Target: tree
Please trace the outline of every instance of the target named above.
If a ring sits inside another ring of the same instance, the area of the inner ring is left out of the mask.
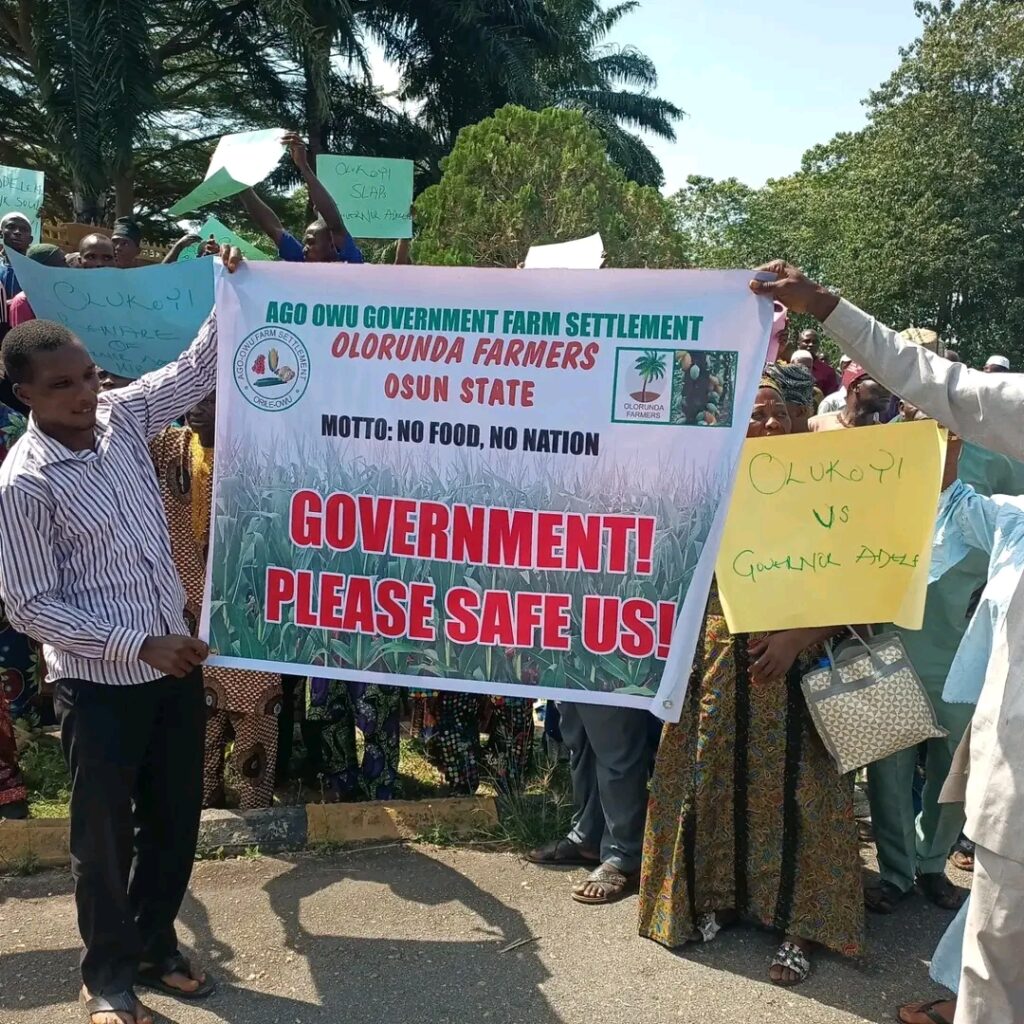
[[[204,144],[239,120],[251,122],[254,115],[272,118],[285,93],[266,49],[269,39],[254,16],[251,2],[224,5],[214,0],[94,0],[87,4],[40,0],[30,3],[0,0],[0,94],[5,104],[5,130],[0,152],[7,161],[41,168],[47,172],[47,208],[91,223],[135,211],[135,176],[141,167],[148,169],[148,181],[162,181],[167,192],[167,168],[179,167],[185,157],[201,169]],[[237,88],[243,75],[251,92]],[[259,97],[259,114],[250,97]]]
[[[670,102],[651,94],[659,79],[652,60],[633,46],[617,47],[604,42],[616,25],[639,6],[638,0],[626,0],[605,10],[597,0],[548,0],[556,18],[562,43],[558,56],[540,62],[540,76],[547,105],[581,111],[605,139],[610,157],[634,182],[659,187],[665,182],[660,164],[635,130],[647,131],[663,139],[675,142],[674,122],[683,116],[682,110]]]
[[[462,131],[450,155],[443,161],[441,182],[425,191],[417,201],[418,236],[413,248],[414,257],[422,263],[516,267],[530,246],[570,240],[600,231],[611,267],[669,267],[683,265],[683,239],[675,228],[671,206],[656,190],[627,181],[622,171],[609,162],[603,138],[579,112],[549,109],[538,113],[508,105],[480,123]]]
[[[666,369],[666,354],[649,349],[636,359],[633,370],[641,377],[642,383],[641,392],[637,400],[642,403],[649,401],[647,389],[647,385],[654,380],[662,379],[665,375]]]
[[[1011,0],[964,0],[917,5],[922,21],[922,35],[903,51],[900,66],[868,99],[869,123],[861,132],[842,134],[806,153],[800,171],[754,190],[737,183],[694,179],[672,200],[693,259],[708,265],[754,265],[775,257],[786,257],[895,326],[934,326],[970,361],[979,362],[992,350],[1008,353],[1019,366],[1024,360],[1024,155],[1024,6]]]

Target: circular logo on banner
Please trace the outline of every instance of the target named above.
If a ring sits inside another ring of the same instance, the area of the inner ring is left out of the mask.
[[[239,345],[234,358],[234,377],[239,390],[249,403],[259,409],[270,412],[282,411],[296,405],[306,391],[310,374],[309,356],[304,344],[293,332],[278,326],[267,326],[249,334]]]

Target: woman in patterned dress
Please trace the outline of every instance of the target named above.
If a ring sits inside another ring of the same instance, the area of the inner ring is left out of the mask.
[[[238,774],[241,809],[266,807],[272,804],[278,735],[277,718],[281,711],[282,695],[280,675],[204,665],[203,676],[208,715],[206,733],[203,804],[206,808],[222,802],[227,744],[233,739],[231,762]],[[186,618],[195,633],[203,597],[211,518],[215,398],[212,394],[187,414],[187,428],[170,427],[151,442],[150,447],[167,516],[173,557],[186,593]]]
[[[743,918],[776,930],[785,936],[769,971],[775,985],[796,985],[810,973],[810,953],[819,946],[850,956],[859,953],[863,936],[863,898],[857,832],[852,805],[852,778],[840,776],[816,733],[805,706],[800,685],[802,674],[819,661],[820,643],[837,629],[805,629],[753,635],[730,635],[713,584],[698,644],[682,721],[665,726],[652,783],[644,849],[640,903],[640,934],[669,947],[713,938],[717,931]],[[765,378],[755,401],[747,437],[773,437],[790,432],[790,419],[777,385]]]

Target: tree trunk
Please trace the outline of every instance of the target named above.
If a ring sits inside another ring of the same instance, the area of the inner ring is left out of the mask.
[[[115,217],[130,216],[134,213],[134,178],[133,169],[130,165],[127,170],[115,177]]]
[[[76,183],[73,193],[74,218],[76,223],[98,225],[104,220],[105,201],[103,197],[80,183]]]
[[[303,59],[304,83],[304,93],[303,100],[307,148],[311,167],[316,171],[317,156],[325,150],[326,123],[325,118],[325,105],[328,98],[320,96],[314,69],[315,62],[321,55],[307,51]],[[307,200],[307,216],[310,222],[316,219],[317,213],[311,202]],[[318,41],[313,45],[320,46]]]

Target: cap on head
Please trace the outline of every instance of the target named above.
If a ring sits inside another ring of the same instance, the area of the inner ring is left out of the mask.
[[[1008,358],[1002,355],[994,354],[988,357],[985,364],[986,367],[994,367],[1006,371],[1010,371],[1010,363]]]
[[[36,243],[28,247],[25,255],[30,259],[44,265],[63,268],[66,264],[65,254],[58,246],[48,243]]]
[[[14,221],[21,221],[31,229],[31,222],[26,215],[18,211],[11,211],[4,215],[0,220],[0,230],[7,227]]]
[[[115,220],[111,235],[112,238],[126,238],[132,241],[137,245],[141,245],[142,235],[142,230],[138,223],[131,217],[120,217]]]
[[[814,358],[812,353],[805,349],[798,349],[792,355],[790,359],[791,363],[808,368],[813,367]]]
[[[845,369],[842,375],[841,385],[848,390],[860,380],[868,376],[867,372],[862,366],[851,361]]]

